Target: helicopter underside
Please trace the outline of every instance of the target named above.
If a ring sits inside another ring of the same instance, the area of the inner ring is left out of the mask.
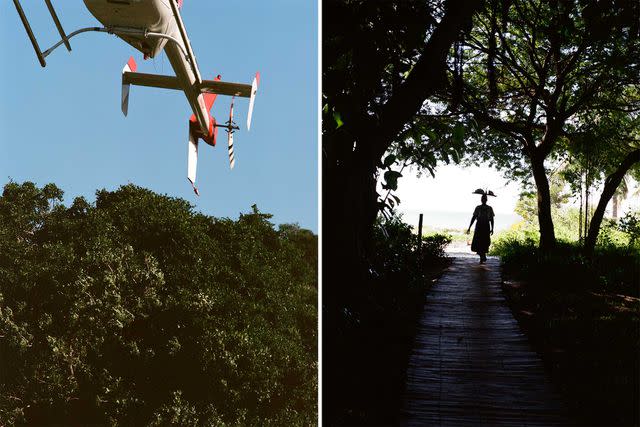
[[[178,28],[170,6],[166,0],[83,0],[87,8],[105,27],[123,27],[165,34],[172,36],[178,36]],[[167,41],[166,39],[145,38],[141,36],[127,35],[117,35],[146,56],[153,58],[162,51]]]

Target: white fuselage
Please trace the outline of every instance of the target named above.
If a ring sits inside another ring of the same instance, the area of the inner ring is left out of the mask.
[[[84,0],[86,7],[105,27],[120,27],[134,29],[163,34],[177,40],[186,49],[185,42],[181,36],[178,23],[169,2],[174,0],[107,0]],[[164,49],[197,120],[202,132],[208,135],[210,122],[210,118],[194,70],[196,63],[192,67],[182,49],[173,40],[162,38],[155,38],[126,34],[119,34],[115,32],[118,36],[148,57],[154,57]]]

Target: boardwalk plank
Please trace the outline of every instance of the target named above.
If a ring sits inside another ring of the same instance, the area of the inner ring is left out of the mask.
[[[410,360],[400,424],[410,426],[516,426],[521,427],[570,425],[559,397],[547,379],[539,356],[532,350],[507,305],[500,286],[500,268],[498,260],[490,259],[486,265],[478,265],[476,259],[456,258],[448,270],[429,292]]]

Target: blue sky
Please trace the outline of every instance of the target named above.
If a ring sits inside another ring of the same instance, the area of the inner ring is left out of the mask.
[[[124,184],[133,183],[163,194],[188,199],[200,211],[213,216],[235,218],[255,203],[261,211],[273,214],[275,223],[295,223],[318,232],[317,161],[317,2],[292,0],[252,1],[200,1],[186,0],[181,12],[204,79],[210,79],[219,73],[225,81],[250,82],[256,71],[262,72],[250,133],[245,128],[248,99],[235,100],[235,119],[243,129],[235,135],[235,170],[229,171],[225,133],[221,132],[217,148],[201,145],[198,168],[199,198],[195,196],[187,179],[187,125],[191,111],[182,92],[132,86],[127,119],[120,112],[121,69],[132,54],[141,73],[173,74],[170,65],[164,54],[144,62],[141,54],[115,36],[97,33],[82,34],[71,40],[72,53],[61,47],[47,58],[47,67],[41,69],[11,1],[0,3],[0,182],[3,186],[10,178],[17,182],[32,181],[41,186],[52,181],[64,190],[67,203],[80,194],[93,202],[96,189],[115,189]],[[43,1],[21,1],[43,50],[60,40]],[[54,1],[58,14],[67,33],[82,27],[100,25],[80,1]],[[212,111],[215,118],[226,120],[231,98],[218,97]]]

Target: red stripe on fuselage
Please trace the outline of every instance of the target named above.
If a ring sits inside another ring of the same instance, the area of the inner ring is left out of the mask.
[[[203,94],[206,108],[209,113],[217,97],[217,94],[206,93],[204,94]],[[191,114],[190,121],[196,123],[197,121],[195,114]],[[214,81],[220,81],[221,79],[221,75],[217,75]],[[209,117],[213,117],[210,114]],[[211,123],[210,126],[211,128]]]
[[[214,117],[209,113],[209,124],[208,134],[205,135],[199,128],[195,114],[191,114],[190,120],[193,124],[194,134],[212,146],[216,146],[216,141],[218,128],[216,126],[216,122]],[[210,111],[217,97],[217,94],[207,93],[203,94],[206,107],[207,111],[211,112]],[[221,81],[221,76],[219,74],[213,81]]]

